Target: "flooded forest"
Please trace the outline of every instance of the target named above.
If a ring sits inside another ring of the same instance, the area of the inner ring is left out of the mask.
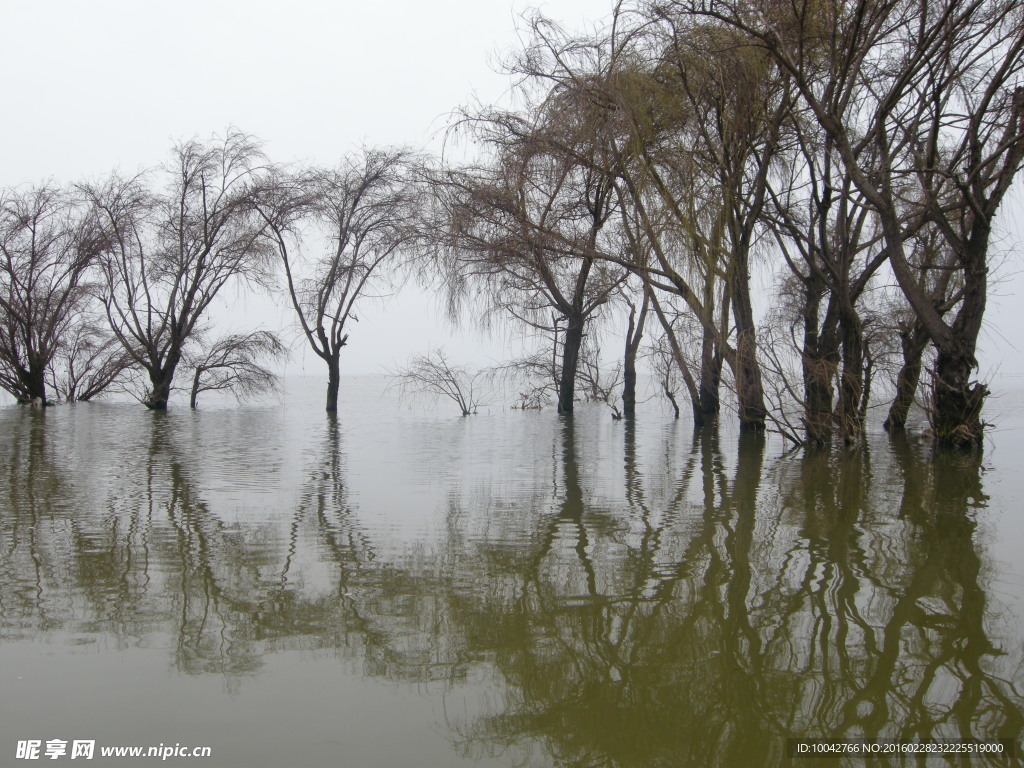
[[[525,766],[1016,765],[1024,726],[1024,524],[1019,515],[1023,379],[982,375],[995,361],[979,359],[996,258],[1020,256],[1005,227],[1024,158],[1024,11],[1017,0],[872,0],[788,5],[747,0],[636,0],[579,33],[532,12],[523,16],[519,47],[504,56],[509,98],[454,109],[443,128],[443,151],[366,144],[331,165],[279,161],[240,127],[175,143],[150,169],[69,183],[10,180],[0,191],[0,506],[0,755],[79,735],[107,744],[209,744],[216,765],[466,765]],[[451,326],[515,340],[487,364],[432,346],[378,377],[346,372],[349,342],[374,346],[373,305],[414,326],[402,290],[427,291]],[[984,744],[983,754],[792,755],[797,740]],[[261,295],[288,315],[287,328],[237,311],[238,295]],[[283,372],[297,356],[304,375]]]

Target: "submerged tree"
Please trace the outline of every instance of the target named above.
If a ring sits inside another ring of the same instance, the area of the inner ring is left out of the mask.
[[[718,414],[722,364],[727,362],[733,373],[741,428],[757,431],[764,428],[765,411],[755,339],[755,326],[750,289],[750,263],[765,200],[766,179],[777,150],[779,125],[786,115],[785,92],[768,57],[736,45],[737,35],[709,28],[682,28],[660,11],[636,14],[618,8],[609,27],[586,39],[569,35],[539,16],[531,22],[532,41],[517,63],[517,72],[548,89],[541,114],[555,114],[575,128],[567,134],[550,131],[543,136],[551,151],[571,159],[612,185],[620,242],[603,242],[596,258],[640,274],[652,307],[658,293],[677,296],[700,325],[702,336],[697,421],[713,420]]]
[[[624,289],[622,293],[623,300],[629,310],[623,357],[623,388],[622,392],[623,414],[626,418],[635,417],[637,372],[637,361],[646,326],[647,318],[650,307],[652,290],[646,282],[642,287],[642,298],[638,309],[630,294]]]
[[[88,401],[108,391],[120,389],[134,363],[117,337],[110,332],[103,320],[90,313],[79,318],[63,335],[49,371],[49,384],[64,402]]]
[[[415,197],[410,175],[411,153],[398,149],[370,149],[344,159],[337,168],[314,170],[297,178],[279,174],[262,187],[254,198],[253,207],[265,225],[264,240],[276,252],[285,274],[288,295],[300,327],[311,349],[328,366],[327,411],[337,411],[341,351],[348,343],[350,325],[357,320],[356,305],[377,295],[382,287],[395,278],[404,247],[412,236],[410,225]],[[322,244],[322,253],[317,257],[305,252],[306,245],[314,249]]]
[[[87,215],[83,206],[64,190],[44,186],[25,190],[6,190],[0,198],[0,386],[22,402],[48,403],[47,388],[49,369],[64,336],[86,303],[89,271],[105,242],[104,235]]]
[[[611,186],[600,173],[549,150],[539,135],[522,135],[529,128],[511,115],[491,115],[479,125],[484,137],[496,154],[491,163],[440,172],[432,180],[436,215],[425,234],[438,257],[453,304],[476,300],[483,304],[485,316],[511,320],[550,339],[558,361],[557,388],[559,413],[572,413],[581,352],[588,322],[609,299],[625,275],[621,270],[598,261],[599,239],[615,205]]]
[[[408,365],[395,373],[396,381],[403,391],[423,393],[446,398],[454,402],[460,409],[463,416],[475,414],[480,404],[479,382],[486,375],[486,371],[473,371],[464,366],[451,363],[442,349],[433,349],[425,355],[414,356]]]
[[[803,428],[809,443],[827,444],[836,430],[848,442],[860,435],[863,425],[859,407],[870,388],[864,314],[867,294],[873,278],[886,261],[887,255],[881,244],[875,215],[836,158],[832,141],[812,124],[793,128],[793,146],[769,187],[771,203],[767,218],[789,277],[781,281],[774,316],[789,315],[791,346],[801,359]],[[773,368],[778,375],[780,351],[772,350]]]
[[[770,173],[776,160],[789,110],[790,93],[787,80],[764,54],[739,44],[738,35],[707,25],[679,25],[671,14],[654,13],[663,21],[664,48],[655,77],[666,80],[662,94],[678,98],[683,106],[668,112],[668,129],[654,132],[658,142],[644,151],[644,170],[653,178],[655,190],[682,233],[703,272],[701,390],[702,401],[709,399],[708,387],[717,384],[722,358],[727,359],[733,372],[741,430],[764,430],[766,409],[757,348],[751,273],[754,249],[763,221]],[[731,310],[736,349],[728,349],[721,327],[714,327],[715,277],[723,282],[718,305],[723,316]],[[672,289],[685,299],[689,286],[680,279],[684,270],[662,264]],[[702,409],[706,418],[718,411],[717,392]],[[692,196],[688,188],[694,181],[701,194]],[[698,196],[696,206],[685,198]],[[693,180],[680,185],[681,178]]]
[[[1016,0],[863,0],[842,4],[763,5],[745,0],[687,0],[670,5],[683,14],[724,24],[741,33],[749,45],[765,50],[791,79],[800,98],[794,108],[800,119],[814,121],[828,137],[853,185],[876,214],[889,264],[901,290],[937,350],[931,413],[936,440],[945,444],[980,445],[983,427],[981,412],[988,388],[972,380],[988,291],[990,241],[994,218],[1024,160],[1024,87],[1018,84],[1024,68],[1024,17]],[[957,308],[944,315],[911,263],[915,220],[936,225],[952,254],[963,290]]]
[[[899,344],[901,363],[894,380],[895,394],[883,426],[889,432],[899,432],[905,429],[911,407],[915,401],[923,367],[923,359],[931,341],[924,324],[903,300],[889,312]],[[943,240],[936,229],[930,229],[916,239],[913,248],[908,254],[908,261],[917,274],[918,281],[930,297],[937,312],[944,317],[960,302],[962,284],[955,262],[955,254],[943,247]]]
[[[277,390],[279,379],[277,374],[265,366],[263,362],[281,362],[287,355],[287,349],[276,334],[262,329],[246,334],[231,334],[218,339],[208,346],[204,346],[199,354],[186,357],[186,363],[193,372],[190,400],[190,408],[196,408],[199,394],[208,391],[230,391],[240,400],[249,399],[269,390]]]
[[[247,135],[233,131],[206,146],[194,140],[177,146],[162,171],[165,188],[155,192],[149,187],[150,174],[124,179],[115,176],[103,186],[87,188],[108,242],[101,261],[105,282],[102,301],[111,328],[135,363],[149,375],[149,390],[141,399],[150,409],[166,409],[174,376],[190,341],[200,328],[203,317],[222,288],[232,279],[260,280],[265,278],[266,254],[259,237],[264,224],[251,214],[251,190],[263,170],[264,158],[256,143]]]

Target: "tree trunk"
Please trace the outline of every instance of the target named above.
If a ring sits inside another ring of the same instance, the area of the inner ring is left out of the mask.
[[[874,370],[874,361],[869,342],[865,339],[864,347],[863,389],[861,395],[859,410],[859,417],[861,425],[866,424],[867,413],[870,401]]]
[[[161,411],[167,409],[174,376],[177,366],[181,359],[180,346],[173,345],[160,364],[154,363],[147,367],[151,384],[151,389],[147,399],[144,403],[148,409]]]
[[[194,374],[191,391],[190,402],[190,409],[197,409],[197,401],[203,368],[197,367]]]
[[[932,427],[936,441],[940,444],[961,447],[980,446],[983,436],[983,425],[980,415],[988,389],[981,383],[971,381],[971,375],[976,365],[972,355],[957,354],[939,350],[936,363],[932,409]]]
[[[735,374],[741,431],[760,431],[765,429],[766,410],[759,365],[757,360],[755,328],[752,308],[749,295],[749,281],[745,279],[737,279],[734,284],[733,307],[737,333]]]
[[[714,335],[709,328],[703,327],[701,365],[698,396],[702,422],[711,422],[717,419],[720,409],[720,393],[721,371],[723,359],[715,341]]]
[[[819,284],[809,284],[805,293],[802,369],[804,392],[804,426],[808,443],[816,445],[826,445],[831,441],[833,430],[833,385],[838,363],[836,356],[837,341],[834,302],[830,301],[825,317],[819,328],[820,288]]]
[[[652,305],[661,324],[678,368],[687,388],[691,403],[695,429],[702,427],[705,424],[701,407],[699,393],[671,324],[664,313],[656,296],[652,292],[651,297]],[[674,398],[669,394],[669,398],[675,410],[677,419],[679,414],[679,410]]]
[[[17,399],[20,404],[35,404],[43,406],[49,405],[46,394],[46,367],[30,362],[28,371],[20,367],[16,370],[18,378],[22,385],[23,394]]]
[[[835,367],[833,362],[818,355],[811,356],[805,355],[803,360],[805,396],[804,413],[804,424],[808,442],[818,445],[827,444],[831,440],[833,429],[833,392],[832,385]]]
[[[636,359],[643,336],[650,300],[650,287],[645,287],[640,313],[636,317],[635,308],[631,306],[625,348],[623,374],[623,413],[626,418],[631,418],[635,417],[636,392]]]
[[[698,394],[700,415],[699,424],[711,423],[717,420],[720,412],[720,396],[721,374],[724,359],[718,338],[727,338],[730,324],[731,303],[728,288],[723,288],[721,302],[719,308],[720,315],[719,328],[717,332],[710,323],[702,323],[702,333],[700,367]],[[714,280],[710,276],[705,282],[704,304],[709,314],[714,314]]]
[[[923,354],[931,340],[923,327],[918,323],[910,330],[900,332],[903,362],[896,379],[896,393],[883,426],[888,432],[899,432],[905,430],[905,425],[919,385]]]
[[[951,325],[946,324],[933,299],[917,281],[903,253],[899,225],[895,215],[881,217],[893,272],[917,319],[927,331],[937,350],[937,357],[930,416],[935,440],[938,444],[959,447],[980,446],[983,436],[983,425],[980,415],[988,390],[984,385],[970,380],[971,373],[977,366],[975,352],[987,302],[988,273],[987,255],[990,226],[988,218],[980,215],[974,218],[969,237],[956,252],[957,261],[962,267],[963,284],[959,312]]]
[[[673,393],[667,386],[664,389],[664,394],[669,401],[674,411],[674,419],[678,420],[680,416],[680,409]]]
[[[338,406],[338,398],[340,382],[340,364],[339,357],[336,353],[334,356],[327,358],[328,372],[328,383],[326,401],[326,410],[329,414],[337,412]]]
[[[151,390],[147,399],[144,404],[151,410],[166,410],[168,406],[168,402],[170,394],[173,375],[173,370],[169,371],[165,368],[150,373],[151,385]]]
[[[839,399],[837,410],[841,434],[846,443],[852,441],[860,435],[862,428],[860,413],[861,396],[864,390],[864,359],[863,328],[858,315],[851,303],[840,310],[840,331],[842,339],[842,371],[839,384]]]
[[[637,350],[630,345],[627,338],[623,370],[623,392],[622,396],[624,417],[631,420],[635,415],[636,393],[636,358]],[[631,312],[630,323],[631,327],[633,321]]]
[[[567,317],[567,325],[563,339],[563,348],[561,372],[558,384],[558,413],[572,414],[574,405],[574,388],[580,350],[582,345],[585,320],[581,315],[574,314]]]
[[[984,426],[980,416],[988,390],[984,384],[970,381],[972,373],[977,367],[975,352],[987,301],[988,272],[987,267],[987,253],[990,225],[980,218],[975,222],[961,257],[964,268],[964,281],[961,307],[952,325],[953,343],[939,345],[933,386],[932,425],[936,441],[940,444],[958,447],[976,447],[982,444]]]

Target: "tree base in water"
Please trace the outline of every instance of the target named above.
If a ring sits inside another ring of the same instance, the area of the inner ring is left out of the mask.
[[[934,383],[933,411],[931,415],[933,433],[937,444],[965,448],[981,446],[985,424],[980,417],[984,401],[990,392],[984,384],[976,382],[960,387],[950,386],[936,375]]]

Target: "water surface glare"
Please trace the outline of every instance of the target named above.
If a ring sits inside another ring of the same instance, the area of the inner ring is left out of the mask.
[[[742,438],[729,429],[698,434],[647,402],[635,423],[613,422],[606,408],[584,404],[574,418],[496,409],[466,418],[381,396],[382,381],[372,377],[345,381],[338,417],[322,414],[320,384],[300,383],[282,403],[178,408],[159,415],[132,404],[81,404],[48,409],[0,408],[0,765],[14,765],[19,740],[96,740],[95,767],[151,763],[99,756],[99,746],[209,745],[212,759],[168,758],[165,765],[272,766],[768,766],[789,764],[786,739],[1017,739],[1024,735],[1024,525],[1020,427],[1010,417],[993,435],[982,460],[933,453],[920,441],[893,442],[876,432],[858,449],[788,454],[781,442]],[[824,765],[948,765],[958,761],[897,759],[820,761]],[[1015,765],[1013,758],[977,758],[963,765]]]

